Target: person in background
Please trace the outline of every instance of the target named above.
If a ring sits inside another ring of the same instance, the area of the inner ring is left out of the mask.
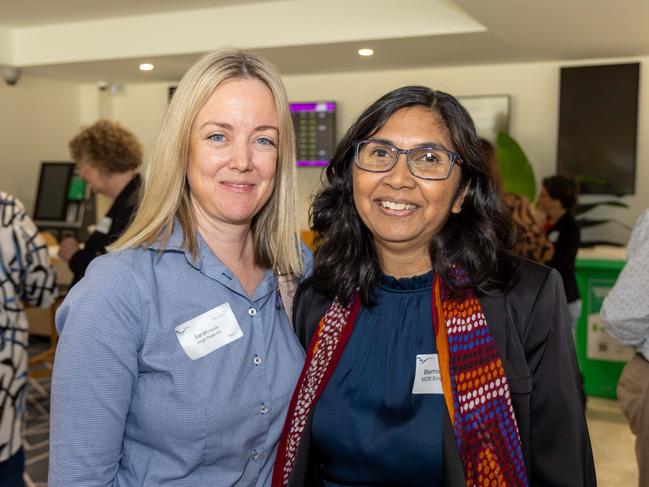
[[[525,196],[513,192],[503,191],[502,198],[505,205],[510,211],[513,219],[518,228],[519,235],[516,249],[520,256],[526,257],[540,263],[546,263],[551,260],[554,254],[554,247],[547,237],[544,230],[544,223],[540,214]],[[502,185],[502,177],[494,146],[488,140],[481,138],[480,143],[491,163],[495,179]]]
[[[573,332],[576,327],[577,321],[581,313],[581,301],[575,275],[575,262],[580,242],[580,229],[571,211],[577,201],[579,187],[574,177],[565,175],[555,175],[543,179],[541,190],[538,197],[538,206],[547,216],[546,232],[549,240],[554,246],[554,255],[546,264],[558,270],[562,278],[567,300]]]
[[[57,295],[55,272],[50,264],[46,243],[25,211],[21,202],[7,193],[0,191],[0,467],[0,487],[23,487],[24,455],[22,447],[23,419],[26,403],[28,368],[28,323],[23,303],[38,307],[46,307],[52,304]]]
[[[338,144],[311,210],[312,228],[317,234],[313,274],[297,288],[293,322],[308,356],[291,402],[276,459],[273,487],[432,486],[594,486],[596,482],[590,442],[580,395],[576,359],[560,277],[555,270],[512,255],[512,220],[502,202],[489,160],[480,146],[472,120],[457,98],[419,85],[395,89],[369,106],[355,121]]]
[[[291,393],[305,358],[286,312],[293,296],[282,283],[307,273],[312,254],[300,244],[295,159],[295,137],[285,89],[275,68],[259,56],[239,51],[218,51],[201,58],[183,77],[174,94],[146,170],[143,197],[133,222],[109,254],[94,260],[82,281],[72,289],[56,316],[60,336],[53,373],[49,487],[91,486],[228,487],[269,487],[278,440]]]
[[[636,354],[626,365],[621,375],[617,388],[617,396],[623,412],[629,422],[631,430],[636,437],[635,450],[639,473],[639,487],[649,486],[649,208],[636,221],[627,249],[627,260],[615,284],[604,299],[601,310],[601,317],[608,332],[621,343],[635,348]]]
[[[141,182],[141,178],[136,172],[142,161],[142,147],[135,135],[116,122],[108,120],[100,120],[91,126],[82,129],[69,143],[72,158],[77,164],[80,177],[96,192],[110,198],[112,205],[105,216],[98,222],[93,233],[89,236],[82,249],[78,240],[71,237],[64,238],[60,243],[59,257],[67,262],[74,275],[72,285],[76,284],[84,275],[87,268],[91,261],[98,256],[106,253],[106,247],[118,239],[130,222],[137,206]]]

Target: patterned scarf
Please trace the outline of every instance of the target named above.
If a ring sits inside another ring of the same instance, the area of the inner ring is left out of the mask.
[[[527,487],[528,483],[518,429],[510,396],[510,390],[503,366],[477,297],[468,289],[460,299],[447,299],[448,292],[442,281],[436,276],[433,288],[433,321],[445,400],[453,426],[457,445],[464,468],[467,486]],[[302,435],[309,416],[333,373],[350,337],[360,309],[360,299],[355,295],[350,306],[346,307],[334,300],[321,321],[307,352],[306,362],[293,395],[279,445],[272,482],[273,487],[285,487],[295,463]]]

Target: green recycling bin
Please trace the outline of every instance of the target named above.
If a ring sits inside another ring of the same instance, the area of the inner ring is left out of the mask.
[[[593,252],[589,251],[587,259],[579,257],[576,261],[576,277],[582,301],[582,312],[577,324],[576,335],[577,355],[584,382],[584,388],[587,395],[616,399],[616,386],[625,363],[632,357],[634,352],[632,348],[620,345],[617,341],[606,332],[599,314],[604,297],[613,286],[625,263],[624,259],[593,258]],[[624,255],[623,251],[618,250],[615,254]]]

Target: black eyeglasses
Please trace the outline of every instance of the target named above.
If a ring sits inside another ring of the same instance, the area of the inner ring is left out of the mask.
[[[355,163],[360,169],[371,172],[389,172],[395,165],[400,155],[405,153],[409,170],[414,177],[429,180],[444,180],[450,177],[454,164],[463,165],[459,154],[437,145],[433,145],[405,150],[386,142],[371,140],[362,140],[354,143],[355,149]]]

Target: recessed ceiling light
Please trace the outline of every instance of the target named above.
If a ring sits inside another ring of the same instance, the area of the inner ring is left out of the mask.
[[[361,56],[372,56],[374,53],[375,52],[371,49],[368,48],[358,49],[358,54]]]
[[[154,65],[149,63],[143,63],[139,65],[139,69],[143,71],[150,71],[154,69]]]

